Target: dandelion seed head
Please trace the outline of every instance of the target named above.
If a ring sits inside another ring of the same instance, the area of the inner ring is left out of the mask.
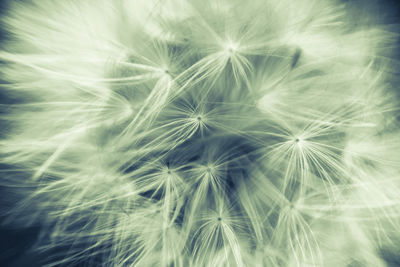
[[[228,56],[233,56],[236,52],[237,54],[238,48],[239,50],[239,45],[231,41],[229,41],[225,44],[224,45],[224,52],[225,50]]]
[[[191,122],[192,123],[197,126],[202,128],[206,126],[207,124],[207,116],[204,114],[199,113],[195,113],[191,115],[189,119]]]
[[[293,141],[295,145],[299,148],[303,148],[307,144],[303,137],[299,136],[297,136],[293,138]]]
[[[0,52],[2,83],[0,110],[0,160],[1,167],[0,187],[12,209],[7,207],[6,221],[14,227],[40,226],[40,236],[34,246],[45,266],[214,266],[345,266],[349,265],[384,266],[381,249],[395,250],[400,230],[400,171],[398,107],[394,75],[397,61],[393,55],[398,37],[394,27],[364,19],[366,4],[356,6],[354,1],[276,0],[265,1],[191,0],[43,1],[14,1],[1,16],[6,38]]]
[[[213,173],[214,169],[214,167],[210,165],[208,165],[204,168],[206,168],[206,172],[209,173]]]

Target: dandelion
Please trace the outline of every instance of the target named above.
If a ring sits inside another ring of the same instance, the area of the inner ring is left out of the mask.
[[[354,11],[354,1],[275,0],[233,1],[162,0],[74,1],[7,1],[7,9],[0,17],[5,32],[0,51],[2,67],[0,150],[3,226],[22,230],[37,229],[38,234],[24,255],[35,254],[41,259],[36,266],[158,266],[164,267],[237,266],[390,266],[388,255],[398,253],[400,225],[400,196],[398,98],[394,77],[398,32],[388,23],[377,23],[377,15],[367,9],[375,6],[366,2]],[[6,265],[21,265],[16,258],[4,259]]]

